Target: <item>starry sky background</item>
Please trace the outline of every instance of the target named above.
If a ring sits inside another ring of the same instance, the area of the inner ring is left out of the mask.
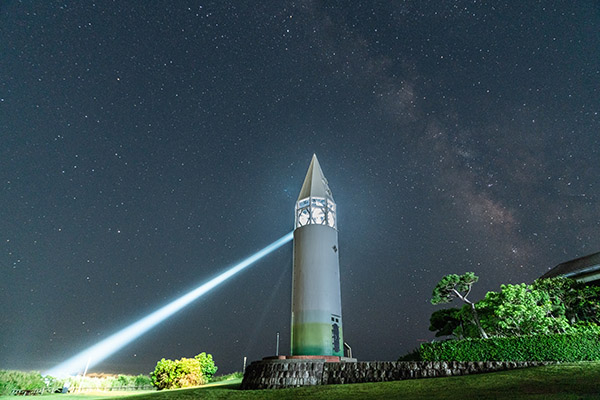
[[[431,290],[444,274],[474,271],[480,278],[471,297],[476,300],[503,283],[530,282],[560,262],[599,251],[600,5],[596,0],[503,2],[414,0],[410,1],[174,1],[8,1],[0,3],[0,368],[45,370],[190,290],[293,229],[293,207],[313,153],[317,154],[339,208],[339,244],[345,339],[360,360],[393,360],[433,337],[428,329]],[[250,361],[274,354],[276,332],[280,331],[282,353],[289,350],[292,246],[288,245],[193,304],[92,370],[148,374],[160,358],[192,357],[202,351],[212,353],[222,373],[241,370],[244,355]]]

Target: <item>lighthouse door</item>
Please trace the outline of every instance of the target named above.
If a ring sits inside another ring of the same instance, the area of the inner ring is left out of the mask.
[[[332,323],[332,344],[333,352],[335,353],[339,353],[340,351],[340,317],[336,315],[332,315],[331,319]]]

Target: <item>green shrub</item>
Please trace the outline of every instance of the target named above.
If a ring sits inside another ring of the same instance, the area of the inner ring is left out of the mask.
[[[218,368],[215,364],[211,354],[207,354],[203,352],[195,356],[195,359],[199,362],[202,374],[208,382],[213,377],[216,372]]]
[[[27,372],[12,370],[0,370],[0,395],[6,395],[11,394],[12,390],[18,389],[27,390],[37,389],[47,387],[40,373],[35,371]]]
[[[567,362],[600,360],[600,335],[594,330],[585,329],[578,332],[566,334],[539,335],[512,337],[497,337],[486,339],[475,339],[455,340],[422,344],[420,351],[422,359],[428,361],[563,361]]]
[[[201,385],[207,383],[208,379],[203,375],[201,365],[197,359],[187,358],[182,358],[176,361],[177,363],[177,371],[176,386],[181,388]]]
[[[27,372],[12,370],[0,370],[0,395],[10,395],[13,390],[30,390],[46,388],[47,389],[61,389],[65,383],[71,388],[82,388],[102,390],[118,389],[124,387],[134,387],[138,389],[146,388],[152,384],[148,375],[144,375],[132,376],[128,375],[108,376],[102,375],[101,377],[95,376],[74,376],[60,379],[49,376],[42,377],[41,373],[37,371]]]
[[[206,384],[217,370],[211,355],[203,352],[192,358],[183,358],[176,360],[161,359],[157,364],[154,371],[150,375],[152,383],[158,390],[167,389],[188,387]]]
[[[140,374],[140,375],[135,376],[133,380],[133,385],[137,388],[141,388],[143,387],[152,385],[152,382],[149,376],[147,375]]]
[[[164,358],[158,361],[154,371],[150,375],[152,383],[158,390],[174,388],[176,387],[177,369],[177,362],[172,360]]]
[[[111,382],[111,387],[114,388],[118,388],[131,385],[129,381],[130,381],[128,376],[122,375],[118,375],[117,379],[113,378]]]

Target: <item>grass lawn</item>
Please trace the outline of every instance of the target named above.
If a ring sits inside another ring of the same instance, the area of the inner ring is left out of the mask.
[[[125,396],[132,396],[132,391],[98,391],[96,392],[88,392],[77,394],[51,394],[39,396],[0,396],[0,400],[15,400],[29,398],[48,400],[62,399],[63,400],[98,400],[121,399]],[[155,394],[157,392],[153,390],[151,391],[136,391],[135,393],[140,396]],[[147,397],[138,397],[138,399],[143,399]]]
[[[573,399],[600,399],[600,362],[567,364],[458,377],[424,379],[377,383],[321,386],[273,390],[239,391],[240,380],[221,382],[199,388],[140,393],[135,395],[127,394],[114,397],[91,395],[58,395],[44,396],[43,399],[86,400],[107,399],[130,400],[240,399],[258,400],[263,399],[401,399],[405,400],[416,399],[466,400],[471,399],[548,399],[554,400]],[[15,399],[15,397],[0,397],[1,400],[8,399]]]

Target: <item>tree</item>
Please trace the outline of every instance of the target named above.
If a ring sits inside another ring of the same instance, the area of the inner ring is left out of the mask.
[[[585,284],[568,278],[560,277],[546,279],[538,279],[532,284],[533,289],[543,291],[549,295],[554,307],[553,314],[558,314],[563,313],[571,325],[584,324],[592,324],[596,325],[600,324],[600,287],[590,286]]]
[[[208,382],[208,380],[203,376],[202,371],[200,364],[198,360],[194,358],[182,358],[176,361],[177,365],[176,374],[176,387],[182,388],[185,387],[197,386]]]
[[[482,327],[480,323],[477,311],[474,303],[467,298],[470,293],[473,284],[478,281],[478,277],[472,272],[468,272],[463,275],[450,274],[443,277],[438,283],[434,289],[432,295],[431,303],[435,305],[438,304],[449,303],[456,298],[457,298],[469,305],[474,322],[478,329],[480,334],[484,338],[488,338],[488,336]]]
[[[557,307],[553,302],[547,292],[535,289],[531,286],[523,283],[512,285],[501,285],[501,292],[488,292],[483,300],[477,303],[477,307],[487,312],[481,317],[481,323],[487,331],[500,336],[517,336],[539,334],[563,333],[571,328],[564,314],[564,308]]]
[[[172,360],[164,358],[158,361],[154,371],[150,375],[152,383],[158,390],[175,388],[177,375],[177,362]]]
[[[203,352],[195,356],[195,359],[198,360],[203,376],[209,381],[213,377],[216,372],[218,368],[215,364],[211,354],[207,354]]]
[[[458,339],[471,338],[476,338],[480,336],[479,331],[472,318],[472,314],[469,305],[465,305],[461,308],[452,308],[437,310],[431,314],[429,330],[435,332],[435,337],[448,336],[453,336]]]
[[[437,337],[453,335],[455,330],[461,325],[461,321],[459,315],[460,309],[454,308],[449,308],[436,311],[431,315],[430,320],[430,325],[429,330],[435,332],[435,337]]]

